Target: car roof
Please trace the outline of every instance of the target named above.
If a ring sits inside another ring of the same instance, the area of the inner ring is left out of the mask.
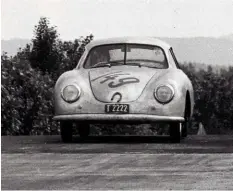
[[[154,37],[117,37],[113,38],[109,38],[94,40],[89,43],[86,47],[87,50],[89,50],[94,47],[96,46],[108,44],[122,44],[126,43],[141,44],[153,45],[158,46],[164,49],[170,49],[171,46],[165,42]]]

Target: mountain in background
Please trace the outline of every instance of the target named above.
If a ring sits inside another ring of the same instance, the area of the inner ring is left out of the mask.
[[[158,37],[158,38],[167,42],[172,46],[177,58],[181,62],[189,62],[202,63],[212,65],[233,66],[233,34],[228,35],[217,38],[204,37],[182,38],[162,38]],[[20,47],[24,48],[26,44],[31,42],[27,39],[22,39],[16,38],[9,40],[1,40],[1,51],[4,51],[8,53],[8,55],[15,55]]]
[[[12,38],[14,39],[6,40],[1,40],[1,54],[3,51],[8,53],[8,55],[12,56],[16,54],[18,52],[19,48],[24,48],[27,43],[30,43],[30,40],[28,39]]]
[[[231,35],[218,38],[197,37],[191,38],[160,38],[168,43],[172,46],[177,58],[180,62],[193,62],[202,63],[206,64],[213,65],[233,66],[233,34]]]
[[[221,38],[233,41],[233,32],[232,34],[223,36]]]

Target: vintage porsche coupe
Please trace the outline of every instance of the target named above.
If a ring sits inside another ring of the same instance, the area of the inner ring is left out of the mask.
[[[181,138],[187,136],[187,130],[193,111],[194,103],[193,88],[191,83],[187,76],[180,68],[177,60],[171,46],[162,41],[152,37],[141,38],[133,37],[125,38],[114,38],[102,40],[95,40],[87,45],[85,51],[75,69],[66,72],[60,76],[56,83],[54,92],[55,100],[55,114],[54,119],[60,121],[61,129],[61,137],[64,142],[68,142],[72,141],[72,132],[73,128],[77,127],[81,137],[89,136],[90,124],[97,123],[168,123],[170,127],[170,137],[173,142],[180,142]]]

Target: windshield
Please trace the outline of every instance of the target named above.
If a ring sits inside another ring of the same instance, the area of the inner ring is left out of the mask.
[[[151,45],[131,44],[113,44],[109,45],[103,45],[95,47],[90,51],[86,61],[83,68],[108,67],[126,64],[127,65],[131,65],[140,66],[163,69],[168,68],[168,64],[164,52],[161,47]]]

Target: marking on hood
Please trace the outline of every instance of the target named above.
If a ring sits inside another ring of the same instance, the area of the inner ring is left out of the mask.
[[[111,88],[115,88],[126,84],[134,83],[138,83],[141,81],[137,78],[133,77],[128,77],[126,78],[122,78],[118,79],[118,83],[113,84],[115,83],[113,82],[111,82],[107,85]]]
[[[115,72],[111,72],[97,77],[97,78],[90,80],[93,81],[94,81],[105,76],[111,75],[114,74],[121,73],[123,71],[119,71]]]
[[[122,100],[122,94],[118,92],[115,92],[112,97],[111,100],[112,102],[114,100],[115,96],[119,95],[120,96],[118,100],[116,101],[119,102]]]
[[[103,79],[99,82],[100,84],[107,83],[108,81],[108,86],[111,88],[116,88],[122,86],[126,84],[139,83],[140,81],[139,79],[133,76],[129,76],[133,74],[129,73],[122,73],[122,71],[117,71],[119,72],[114,72],[103,75],[100,76],[90,81],[94,81],[98,79]],[[128,77],[121,77],[123,76],[127,75],[126,76]]]

